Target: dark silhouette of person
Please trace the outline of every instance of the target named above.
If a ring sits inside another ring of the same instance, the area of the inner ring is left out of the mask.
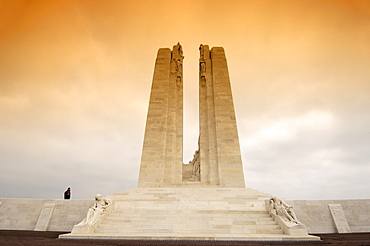
[[[68,188],[64,193],[64,199],[70,199],[71,197],[71,190],[69,186]]]

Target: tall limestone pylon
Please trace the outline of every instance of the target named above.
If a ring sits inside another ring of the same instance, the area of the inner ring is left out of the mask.
[[[172,51],[168,48],[162,48],[158,50],[155,66],[152,85],[148,112],[144,139],[141,162],[139,180],[139,187],[159,187],[168,186],[181,183],[183,150],[183,101],[182,70],[183,54],[182,47],[179,43],[174,46]]]
[[[199,78],[200,82],[199,86],[200,138],[199,144],[200,152],[200,179],[202,183],[218,185],[222,187],[228,187],[241,188],[245,187],[243,169],[237,127],[231,88],[228,71],[227,63],[223,47],[213,47],[210,51],[208,45],[200,45],[199,74]]]
[[[138,188],[153,187],[186,187],[190,186],[244,188],[245,186],[235,114],[227,64],[224,49],[220,47],[214,47],[210,50],[208,45],[200,45],[199,74],[199,108],[200,126],[199,147],[189,165],[182,165],[183,123],[183,91],[182,82],[183,78],[182,63],[184,58],[181,45],[177,43],[172,50],[165,48],[159,49],[155,66],[144,139]]]

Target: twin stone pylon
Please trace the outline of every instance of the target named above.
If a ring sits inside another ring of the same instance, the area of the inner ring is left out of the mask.
[[[174,45],[172,51],[168,48],[159,49],[155,65],[144,139],[138,186],[139,188],[162,187],[217,187],[244,188],[245,184],[233,101],[225,53],[223,47],[214,47],[210,50],[208,45],[200,45],[199,72],[199,119],[200,124],[199,149],[195,152],[193,161],[186,165],[182,164],[183,156],[183,53],[182,47],[180,43]]]

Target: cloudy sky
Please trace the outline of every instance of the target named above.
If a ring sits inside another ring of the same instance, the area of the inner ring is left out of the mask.
[[[347,199],[370,198],[370,1],[323,0],[239,1],[183,0],[179,1],[151,0],[132,1],[104,0],[44,1],[0,0],[0,197],[37,198],[62,198],[62,194],[68,186],[72,187],[72,199],[92,199],[96,193],[107,195],[136,187],[151,83],[157,50],[162,47],[171,47],[180,40],[184,51],[184,118],[184,162],[188,162],[197,146],[198,130],[198,48],[201,43],[225,48],[233,91],[246,183],[248,187],[289,199]]]

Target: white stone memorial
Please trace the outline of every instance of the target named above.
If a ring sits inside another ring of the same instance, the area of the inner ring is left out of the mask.
[[[109,208],[104,209],[104,215],[94,218],[92,223],[87,222],[93,211],[89,210],[87,218],[73,229],[70,234],[60,235],[60,238],[71,239],[146,239],[187,240],[244,240],[249,241],[258,240],[320,240],[319,237],[309,236],[303,224],[299,222],[291,209],[282,204],[282,200],[275,200],[273,205],[277,215],[273,214],[268,204],[270,195],[244,187],[245,185],[236,120],[225,52],[221,46],[210,49],[208,45],[200,45],[199,72],[199,111],[200,133],[197,150],[189,164],[182,164],[183,156],[183,49],[179,42],[172,49],[166,48],[159,49],[155,65],[144,139],[138,184],[137,188],[106,197],[111,201]]]

